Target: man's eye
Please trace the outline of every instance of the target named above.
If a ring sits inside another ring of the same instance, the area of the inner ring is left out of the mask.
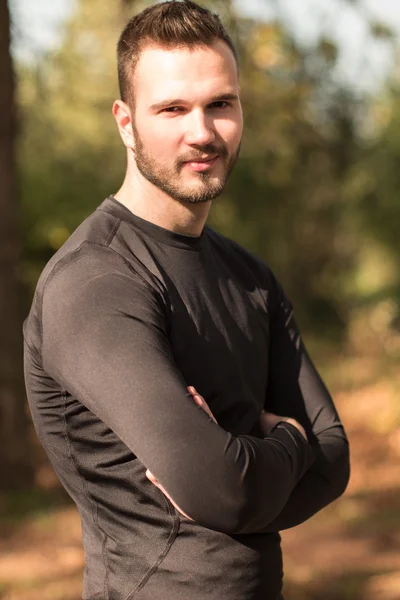
[[[227,108],[231,106],[231,104],[226,101],[217,101],[208,106],[212,108],[219,109],[223,109]],[[185,109],[184,108],[179,106],[170,106],[172,107],[168,107],[164,108],[162,112],[171,113],[177,113],[181,112]]]
[[[163,110],[163,112],[170,112],[168,113],[178,112],[182,110],[181,107],[175,106],[171,106],[173,107],[168,107]]]
[[[214,102],[211,106],[215,108],[226,108],[230,106],[231,106],[228,102],[224,101],[216,101],[218,102]]]

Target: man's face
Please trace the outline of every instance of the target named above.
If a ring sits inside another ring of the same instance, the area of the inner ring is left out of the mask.
[[[210,47],[168,49],[157,46],[149,46],[144,49],[136,66],[133,79],[135,105],[132,109],[132,123],[135,142],[135,156],[137,168],[144,178],[176,200],[187,203],[205,202],[220,195],[238,157],[243,124],[236,62],[230,48],[219,39]]]

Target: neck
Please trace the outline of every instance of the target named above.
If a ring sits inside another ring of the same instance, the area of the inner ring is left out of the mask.
[[[183,203],[175,200],[145,179],[137,170],[130,165],[128,159],[128,166],[124,182],[114,197],[136,215],[159,226],[174,232],[194,236],[201,236],[211,205],[211,201],[198,203]]]

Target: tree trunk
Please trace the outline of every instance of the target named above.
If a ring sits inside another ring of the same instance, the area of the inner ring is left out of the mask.
[[[31,484],[32,468],[26,407],[22,372],[22,328],[21,297],[18,279],[19,253],[20,249],[17,222],[18,211],[16,177],[15,152],[16,120],[15,113],[14,78],[10,48],[10,20],[7,0],[0,0],[0,184],[0,366],[0,489],[4,490]]]

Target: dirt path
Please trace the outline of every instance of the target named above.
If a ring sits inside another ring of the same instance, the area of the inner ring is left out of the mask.
[[[336,402],[349,435],[352,449],[352,478],[346,495],[305,524],[283,533],[285,576],[285,600],[400,600],[400,430],[395,427],[399,422],[397,385],[392,378],[336,395]],[[0,551],[0,600],[80,600],[83,559],[79,519],[73,507],[60,505],[60,500],[48,508],[34,509],[21,520],[1,526]]]

